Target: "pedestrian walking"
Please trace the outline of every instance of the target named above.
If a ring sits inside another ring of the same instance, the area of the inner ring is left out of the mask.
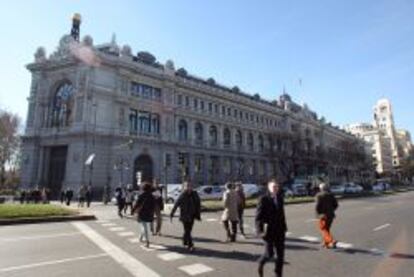
[[[78,196],[78,207],[84,207],[84,205],[86,197],[86,187],[83,185],[81,185],[80,189],[79,187]]]
[[[162,218],[162,212],[164,209],[164,203],[162,195],[162,189],[156,181],[154,182],[153,191],[153,195],[155,199],[155,208],[154,212],[155,218],[155,228],[154,225],[154,221],[151,226],[151,230],[154,236],[161,236]]]
[[[19,198],[21,205],[22,203],[23,205],[26,200],[26,189],[25,191],[24,189],[20,191],[20,200]]]
[[[326,248],[336,248],[337,241],[333,237],[330,230],[335,216],[335,212],[338,207],[338,203],[334,195],[330,192],[328,184],[322,182],[319,187],[320,191],[316,196],[316,214],[319,220],[318,225],[319,223],[319,228],[322,234],[323,242],[322,246]]]
[[[226,190],[223,194],[223,201],[224,209],[221,220],[222,218],[223,225],[227,235],[226,242],[236,242],[237,229],[238,219],[239,221],[238,209],[240,204],[240,200],[238,194],[234,189],[234,184],[230,183],[225,184]]]
[[[125,202],[124,213],[126,216],[128,208],[129,207],[130,209],[130,213],[132,216],[133,204],[133,196],[134,198],[132,186],[131,184],[128,184],[126,189],[125,192]]]
[[[183,189],[180,195],[175,203],[170,215],[171,223],[177,208],[180,208],[180,221],[182,222],[184,230],[183,239],[183,245],[187,247],[190,252],[194,251],[194,245],[192,237],[192,231],[195,219],[201,221],[201,205],[199,196],[197,192],[192,189],[192,185],[190,181],[185,181],[183,184]]]
[[[65,201],[65,193],[66,195],[65,189],[63,186],[60,192],[60,201],[62,205]]]
[[[109,201],[110,203],[111,189],[109,183],[105,184],[103,192],[103,201],[104,205],[107,205]]]
[[[93,196],[92,191],[92,187],[93,186],[89,185],[86,190],[86,195],[85,195],[87,207],[89,208],[92,201]]]
[[[245,239],[244,224],[244,218],[243,220],[244,214],[244,210],[246,206],[246,199],[242,183],[241,182],[237,182],[236,185],[236,191],[238,195],[239,199],[238,212],[238,221],[241,234]]]
[[[72,198],[73,198],[73,194],[74,194],[72,189],[69,186],[66,190],[65,196],[66,200],[66,205],[69,206],[70,206]]]
[[[152,223],[154,219],[155,199],[152,193],[152,185],[149,183],[144,183],[142,188],[143,192],[140,194],[136,203],[132,210],[133,213],[137,212],[138,215],[137,220],[141,227],[141,232],[139,238],[140,242],[145,242],[146,247],[148,248],[150,244],[149,237],[149,230]]]
[[[46,188],[44,187],[43,187],[41,192],[41,196],[42,202],[43,204],[47,204],[48,202],[48,193]]]
[[[271,179],[267,184],[268,190],[267,194],[261,197],[257,207],[255,219],[258,236],[264,240],[265,249],[264,254],[260,257],[258,271],[259,276],[263,276],[263,269],[266,262],[273,258],[274,254],[274,249],[276,249],[277,258],[275,261],[275,273],[277,277],[281,277],[283,270],[285,246],[285,234],[287,231],[287,227],[284,209],[284,200],[281,186],[275,179]]]
[[[120,218],[123,218],[123,216],[122,212],[124,208],[125,204],[125,197],[122,189],[120,188],[122,187],[117,187],[115,190],[115,196],[118,210],[118,214]]]

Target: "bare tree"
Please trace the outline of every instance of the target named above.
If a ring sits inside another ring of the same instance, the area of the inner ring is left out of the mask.
[[[18,131],[21,121],[19,116],[8,111],[0,110],[0,189],[5,188],[6,178],[6,172],[8,168],[16,170],[17,166],[15,162],[18,156],[19,142],[19,138]]]

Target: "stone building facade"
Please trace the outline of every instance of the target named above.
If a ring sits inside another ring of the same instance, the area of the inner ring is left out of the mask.
[[[172,61],[161,64],[149,52],[140,52],[134,56],[128,44],[120,48],[113,37],[110,43],[95,46],[91,37],[86,35],[80,42],[78,36],[70,35],[63,36],[56,51],[48,57],[44,48],[39,48],[35,54],[35,61],[27,66],[32,75],[26,130],[23,138],[22,185],[29,187],[38,185],[50,187],[55,194],[64,186],[76,188],[81,184],[91,184],[98,189],[107,184],[114,186],[120,183],[136,183],[138,171],[142,180],[158,179],[160,183],[179,183],[184,176],[191,177],[195,184],[221,184],[230,179],[239,179],[247,183],[259,183],[272,176],[283,176],[287,178],[306,178],[322,174],[334,181],[358,177],[364,165],[364,146],[362,141],[338,128],[327,123],[308,108],[297,104],[284,92],[277,101],[262,100],[259,95],[249,95],[236,87],[230,88],[217,83],[213,78],[203,79],[187,73],[183,68],[176,70]]]

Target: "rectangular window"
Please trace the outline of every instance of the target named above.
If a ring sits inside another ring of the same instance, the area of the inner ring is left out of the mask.
[[[178,105],[182,105],[182,95],[178,95],[177,99],[177,103]]]
[[[205,106],[204,105],[204,101],[202,100],[200,100],[200,106],[201,110],[204,110]]]
[[[208,103],[208,108],[209,112],[212,112],[213,110],[213,105],[210,101],[210,103]]]
[[[234,113],[233,114],[236,119],[238,114],[238,113],[237,109],[234,109]]]
[[[193,102],[193,106],[196,110],[198,107],[198,100],[196,99],[195,98]]]
[[[227,116],[231,116],[231,108],[229,108],[231,107],[227,108]]]
[[[185,102],[187,103],[185,103],[188,108],[190,105],[190,100],[188,96],[186,96],[185,98]]]
[[[225,111],[226,109],[223,105],[222,107],[222,115],[225,115]]]
[[[131,134],[136,134],[137,132],[137,124],[138,114],[137,110],[133,109],[130,109],[129,122],[129,129]]]
[[[216,104],[214,105],[215,111],[215,113],[218,113],[219,111],[218,104]]]

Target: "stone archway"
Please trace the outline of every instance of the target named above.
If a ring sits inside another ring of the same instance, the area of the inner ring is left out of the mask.
[[[153,180],[153,173],[154,169],[153,162],[152,158],[147,154],[142,154],[137,157],[134,162],[133,179],[133,181],[134,187],[137,183],[137,172],[141,172],[141,182],[152,182]]]

